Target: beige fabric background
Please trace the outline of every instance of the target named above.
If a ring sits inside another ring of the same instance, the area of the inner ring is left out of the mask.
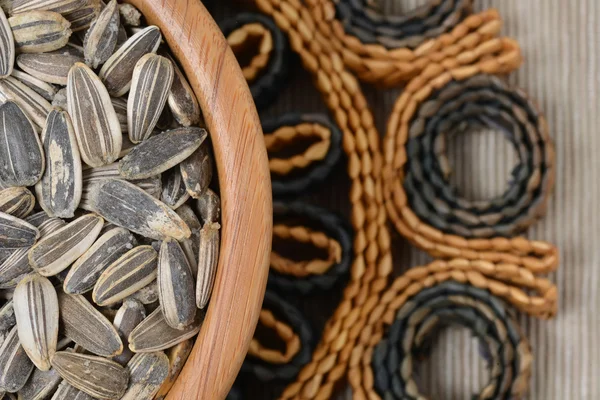
[[[536,100],[547,117],[556,146],[557,164],[556,188],[549,207],[548,215],[528,232],[528,237],[549,241],[558,245],[561,251],[560,269],[551,277],[557,282],[560,296],[560,312],[553,321],[540,321],[527,317],[521,317],[522,325],[534,349],[533,373],[529,398],[537,400],[600,399],[600,318],[597,313],[600,306],[600,180],[600,31],[600,0],[475,0],[476,9],[497,8],[505,21],[504,34],[516,38],[521,44],[526,63],[508,78],[523,88]],[[440,336],[431,358],[419,368],[423,389],[432,399],[467,399],[482,386],[488,375],[478,353],[477,342],[464,329],[450,329]],[[504,189],[515,158],[512,149],[500,134],[480,133],[454,139],[450,151],[455,173],[454,180],[464,195],[472,198],[493,196]],[[283,91],[279,103],[266,114],[275,115],[285,111],[326,111],[319,97],[307,83],[309,78],[303,71],[295,70],[290,87]],[[347,211],[347,185],[342,165],[333,179],[336,183],[308,199]],[[398,273],[410,267],[427,262],[427,256],[407,245],[397,234],[393,239],[396,248],[394,262]],[[382,133],[389,111],[400,90],[385,92],[365,89]],[[323,312],[324,305],[329,304],[329,311],[339,296],[338,292],[297,301],[315,321],[317,327],[321,326],[330,312]],[[427,0],[379,0],[389,11],[399,13]],[[238,2],[219,0],[216,18],[242,10]]]

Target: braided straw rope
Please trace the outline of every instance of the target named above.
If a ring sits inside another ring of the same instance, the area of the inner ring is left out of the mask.
[[[258,39],[258,53],[252,56],[248,64],[242,67],[242,71],[245,78],[249,83],[254,81],[265,69],[268,64],[270,58],[273,51],[273,39],[271,33],[263,26],[257,23],[251,23],[242,26],[229,34],[227,38],[228,43],[236,55],[245,52],[250,45],[252,39]]]
[[[289,325],[277,320],[272,312],[263,308],[260,313],[259,320],[265,327],[271,329],[285,342],[286,348],[285,353],[280,351],[264,347],[256,338],[252,339],[248,352],[248,354],[273,364],[283,364],[288,362],[300,351],[301,343],[299,336],[295,334],[293,330]]]
[[[281,273],[300,277],[304,277],[313,274],[324,274],[335,264],[340,263],[342,256],[342,249],[339,242],[328,237],[325,233],[316,231],[303,226],[289,226],[281,224],[275,224],[273,230],[273,236],[285,240],[292,240],[299,243],[311,244],[315,247],[327,251],[328,257],[326,260],[316,259],[305,261],[294,261],[283,257],[273,250],[271,253],[270,264],[271,268]]]
[[[386,304],[401,304],[403,297],[415,293],[423,284],[407,285],[401,284],[423,269],[412,269],[385,292],[392,269],[389,233],[387,229],[383,179],[390,180],[392,171],[383,172],[384,162],[379,146],[379,136],[358,81],[346,68],[357,69],[331,33],[335,10],[327,0],[305,0],[306,6],[299,0],[255,0],[261,11],[271,16],[280,28],[287,33],[292,49],[300,55],[305,68],[314,75],[315,82],[343,133],[343,147],[348,156],[348,171],[352,184],[350,195],[352,207],[351,221],[356,233],[354,245],[355,259],[351,271],[351,280],[344,292],[344,298],[327,325],[310,363],[303,368],[294,382],[285,389],[281,399],[303,398],[330,399],[336,383],[350,370],[349,378],[358,399],[374,393],[370,390],[359,390],[365,378],[369,384],[369,377],[358,372],[375,337],[378,310],[385,311]],[[450,78],[461,79],[480,73],[495,74],[509,73],[520,65],[521,57],[518,44],[506,38],[492,38],[499,32],[501,21],[494,10],[467,18],[449,34],[427,43],[429,47],[417,48],[414,53],[431,55],[420,67],[406,74],[389,70],[376,76],[395,76],[392,82],[400,82],[423,71],[408,84],[407,90],[414,98],[401,97],[389,122],[393,127],[404,113],[414,112],[417,101],[426,98],[430,90]],[[466,280],[467,271],[474,281],[531,314],[543,316],[551,315],[555,310],[556,290],[549,282],[533,276],[532,271],[541,272],[551,270],[557,263],[556,250],[543,242],[530,242],[523,238],[486,240],[483,248],[479,249],[480,241],[471,241],[448,235],[447,240],[454,241],[459,252],[443,252],[438,255],[464,257],[464,260],[441,261],[431,264],[465,262],[463,270],[451,270],[429,277],[429,282],[444,276]],[[540,291],[541,296],[531,296],[514,286],[504,281]],[[493,278],[476,269],[482,266],[494,265]],[[360,74],[361,78],[376,82],[367,75]],[[402,50],[395,50],[391,53],[398,57]],[[442,244],[437,244],[437,250],[445,250]],[[389,62],[383,62],[384,67],[394,66]],[[432,87],[425,87],[424,82],[430,82]]]

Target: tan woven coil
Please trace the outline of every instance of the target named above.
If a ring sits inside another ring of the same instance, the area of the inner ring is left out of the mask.
[[[230,34],[227,38],[228,43],[236,55],[253,49],[249,48],[253,40],[258,43],[257,54],[253,55],[246,65],[242,65],[242,71],[245,78],[248,82],[252,82],[264,71],[267,66],[273,50],[273,39],[270,32],[264,27],[257,23],[253,23],[244,25]]]
[[[280,321],[278,321],[272,312],[266,309],[262,309],[259,316],[259,322],[267,328],[272,329],[285,344],[285,352],[283,352],[263,346],[257,338],[253,338],[249,346],[248,354],[272,364],[283,364],[288,362],[300,351],[301,343],[300,338],[294,332],[290,326]]]

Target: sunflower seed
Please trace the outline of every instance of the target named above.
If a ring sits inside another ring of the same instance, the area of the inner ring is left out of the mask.
[[[70,117],[66,111],[52,110],[49,115],[42,134],[43,145],[46,156],[46,168],[41,180],[36,184],[35,189],[40,205],[49,215],[64,218],[72,218],[81,198],[82,188],[82,169],[79,151]]]
[[[128,99],[128,131],[130,140],[135,143],[141,142],[149,137],[159,118],[166,103],[168,95],[173,79],[173,67],[170,61],[164,57],[154,54],[145,54],[137,63],[133,72],[131,86],[131,90]]]
[[[17,327],[15,326],[10,332],[0,347],[0,391],[5,391],[15,393],[24,386],[33,370],[34,366],[19,341]]]
[[[204,317],[204,312],[197,312],[194,322],[183,330],[172,329],[166,322],[161,309],[158,308],[137,326],[129,336],[129,346],[132,351],[138,353],[145,353],[164,350],[174,346],[196,335],[200,330]]]
[[[57,390],[52,397],[51,400],[93,400],[93,397],[84,392],[80,391],[80,390],[72,386],[67,382],[64,379],[59,385]]]
[[[131,359],[127,365],[127,370],[130,376],[127,390],[121,399],[124,400],[153,399],[155,395],[167,377],[169,372],[169,360],[165,353],[161,352],[156,352],[152,353],[137,354]]]
[[[117,162],[106,166],[95,168],[86,168],[83,173],[83,188],[84,198],[88,196],[91,186],[95,183],[108,178],[123,179],[120,175]],[[158,198],[162,189],[161,174],[147,179],[129,180],[129,181],[143,190],[152,196]]]
[[[124,25],[134,27],[140,26],[141,14],[135,7],[130,4],[125,3],[119,5],[119,12]]]
[[[110,94],[115,97],[119,97],[125,94],[130,88],[134,67],[139,59],[148,53],[155,53],[160,44],[161,36],[159,28],[155,26],[150,26],[131,37],[109,58],[100,71],[99,76],[105,84]]]
[[[28,356],[38,369],[45,371],[50,370],[50,361],[55,354],[58,338],[59,316],[59,306],[56,292],[52,284],[47,278],[33,274],[21,280],[15,290],[13,302],[19,337],[20,342]]]
[[[16,14],[34,10],[45,11],[52,11],[63,14],[76,10],[86,4],[86,0],[14,0],[13,5],[13,13]]]
[[[0,179],[5,183],[11,186],[32,186],[40,179],[44,170],[44,154],[38,136],[29,120],[17,104],[11,101],[8,101],[0,106],[0,119],[2,123],[0,127]]]
[[[92,68],[96,68],[107,60],[114,52],[117,41],[120,23],[118,7],[116,0],[112,0],[108,4],[94,21],[87,32],[83,41],[84,47],[85,62]]]
[[[56,390],[62,379],[56,370],[52,369],[45,371],[40,370],[36,368],[33,372],[24,386],[18,391],[18,400],[43,400],[53,392]]]
[[[129,378],[127,371],[123,367],[116,363],[101,357],[72,353],[63,351],[57,352],[52,361],[52,365],[67,382],[78,389],[85,392],[95,398],[108,399],[119,399],[124,393],[127,388]]]
[[[63,14],[66,19],[71,23],[71,30],[74,32],[78,32],[86,29],[90,27],[91,23],[95,20],[101,11],[103,4],[101,0],[85,0],[85,5],[81,6],[74,10],[70,12]]]
[[[211,152],[209,146],[208,141],[204,141],[200,147],[188,158],[183,161],[180,165],[181,174],[188,192],[193,198],[198,199],[207,189],[212,179],[213,171],[213,162]]]
[[[101,275],[93,289],[92,297],[95,303],[101,306],[113,304],[127,297],[152,282],[157,277],[157,252],[150,246],[138,246],[126,253],[108,267]]]
[[[68,75],[71,68],[78,62],[84,61],[80,56],[67,54],[47,53],[42,54],[20,54],[16,61],[18,66],[26,72],[45,82],[60,85],[67,85]]]
[[[39,94],[25,85],[13,76],[10,76],[0,80],[0,102],[12,101],[19,105],[19,106],[31,120],[34,123],[40,128],[44,126],[48,114],[52,108],[50,103]]]
[[[81,157],[86,164],[95,167],[110,164],[118,158],[122,144],[122,137],[119,122],[106,89],[100,80],[89,67],[82,63],[76,63],[70,70],[68,80],[68,105],[69,113],[73,119],[73,124],[79,145]]]
[[[0,249],[18,249],[32,246],[36,242],[40,235],[40,233],[37,228],[23,220],[2,212],[0,212]]]
[[[0,308],[0,333],[7,333],[16,325],[16,321],[13,304],[12,300],[10,300]],[[1,342],[0,345],[1,347]]]
[[[198,271],[196,289],[196,302],[199,309],[204,309],[208,303],[213,289],[219,254],[219,235],[220,225],[217,223],[206,223],[200,232],[200,238],[198,264]]]
[[[143,304],[136,300],[129,298],[127,298],[117,312],[113,322],[114,327],[116,328],[125,346],[126,346],[121,354],[114,357],[113,360],[125,366],[134,355],[128,347],[128,340],[129,335],[138,324],[146,317],[146,313]]]
[[[40,211],[30,215],[25,220],[35,227],[39,228],[42,223],[50,219],[50,218],[44,211]]]
[[[67,110],[68,106],[67,105],[67,90],[68,89],[64,88],[58,91],[55,95],[52,101],[52,107],[57,109],[66,110]]]
[[[175,167],[167,171],[163,176],[164,184],[163,182],[162,189],[161,200],[167,205],[173,209],[177,209],[187,201],[190,197],[187,191],[179,168]]]
[[[0,190],[0,211],[14,216],[23,219],[32,211],[35,204],[35,198],[31,192],[25,187],[14,187],[6,189]]]
[[[16,0],[0,0],[0,7],[7,15],[12,14],[13,2]]]
[[[169,373],[166,380],[165,380],[154,398],[156,400],[163,400],[172,387],[175,381],[178,377],[189,356],[193,347],[194,341],[193,339],[188,339],[167,350],[166,354],[167,354],[169,361]]]
[[[213,191],[211,189],[207,189],[200,197],[196,202],[196,208],[202,220],[205,224],[209,222],[216,222],[219,220],[221,211],[220,204],[220,199],[218,195]]]
[[[127,116],[127,101],[122,98],[116,98],[112,97],[111,100],[119,121],[121,128],[122,133],[124,134],[128,132]],[[131,143],[129,140],[128,135],[127,138],[128,142]]]
[[[56,12],[48,11],[29,11],[12,16],[8,20],[14,36],[16,51],[23,53],[41,53],[56,50],[65,46],[71,35],[70,23],[62,16]]]
[[[3,10],[0,8],[0,79],[10,75],[13,71],[15,52],[15,46],[13,36],[10,25]]]
[[[58,295],[58,299],[61,314],[60,319],[65,335],[86,350],[99,356],[110,357],[120,354],[123,350],[123,344],[115,328],[108,319],[97,310],[81,295],[71,295],[60,291]]]
[[[186,256],[178,242],[169,239],[162,242],[159,256],[157,281],[159,290],[159,298],[164,317],[168,325],[175,329],[181,330],[193,322],[196,314],[194,279],[191,268],[187,260]]]
[[[175,76],[168,98],[168,104],[171,111],[178,123],[184,126],[189,126],[199,124],[201,117],[201,113],[199,105],[195,95],[191,87],[174,59],[169,54],[165,54],[171,61],[174,67]]]
[[[72,266],[64,282],[64,292],[71,294],[82,294],[91,290],[102,273],[106,268],[120,257],[133,248],[136,244],[136,240],[130,232],[123,228],[114,228],[101,236],[88,251],[81,256]]]
[[[56,94],[57,90],[55,86],[51,84],[45,82],[25,72],[20,71],[15,69],[12,74],[13,77],[17,79],[26,86],[34,91],[48,101],[52,101]]]
[[[199,128],[179,128],[159,134],[148,139],[138,145],[127,155],[121,160],[119,166],[121,175],[127,179],[138,179],[145,178],[159,174],[173,167],[191,155],[201,144],[205,139],[207,135],[206,130]]]
[[[111,222],[146,237],[158,240],[162,240],[168,237],[172,237],[179,240],[189,237],[191,233],[187,226],[176,213],[163,203],[157,200],[136,186],[128,182],[115,179],[106,179],[95,184],[90,188],[89,199],[91,208]]]
[[[103,219],[97,215],[93,214],[87,214],[75,220],[39,241],[36,245],[31,248],[28,255],[30,265],[40,274],[44,276],[50,276],[58,274],[65,269],[89,249],[96,239],[103,225]]]
[[[189,206],[184,204],[176,210],[176,212],[191,230],[191,237],[180,241],[180,243],[190,265],[194,277],[197,277],[198,266],[198,262],[197,258],[199,253],[200,236],[201,224],[194,212]]]

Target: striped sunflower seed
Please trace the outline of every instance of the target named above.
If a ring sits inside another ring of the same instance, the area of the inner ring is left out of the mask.
[[[13,36],[10,25],[3,10],[0,8],[0,79],[12,74],[13,70],[15,54],[15,46]]]
[[[201,111],[195,95],[190,85],[174,59],[169,54],[165,54],[171,61],[174,67],[175,76],[168,98],[168,104],[171,111],[178,123],[184,126],[188,126],[197,125],[201,119]]]
[[[180,330],[193,323],[196,313],[195,298],[194,277],[186,256],[178,242],[169,239],[162,242],[159,255],[157,284],[158,284],[160,304],[166,323],[173,328]]]
[[[198,308],[203,309],[207,306],[209,300],[213,289],[219,254],[219,235],[220,225],[217,223],[206,223],[200,232],[200,238],[198,264],[198,271],[196,289],[196,300]]]
[[[118,162],[109,165],[96,168],[86,168],[83,173],[84,193],[88,194],[92,185],[104,179],[112,178],[117,179],[123,179],[120,175]],[[149,178],[136,180],[128,180],[132,183],[154,197],[158,198],[162,189],[161,175],[157,175]]]
[[[132,27],[136,27],[140,26],[141,19],[142,15],[135,7],[130,4],[125,3],[119,5],[119,11],[122,21],[124,25]]]
[[[24,386],[18,391],[18,400],[43,400],[56,390],[62,379],[56,370],[52,369],[45,371],[40,370],[36,368],[33,372]]]
[[[150,53],[140,58],[135,67],[133,73],[130,93],[128,99],[128,131],[130,140],[134,143],[139,143],[149,137],[159,118],[166,103],[169,91],[173,81],[174,74],[172,65],[170,61],[164,57]]]
[[[50,218],[44,211],[40,211],[30,215],[26,218],[27,223],[28,222],[38,228],[39,228],[41,224],[50,219]]]
[[[45,82],[25,72],[20,71],[15,69],[12,74],[13,77],[17,79],[26,86],[34,91],[48,101],[52,101],[56,94],[57,90],[55,86],[51,84]]]
[[[157,252],[150,246],[138,246],[126,253],[108,267],[101,275],[93,289],[92,297],[95,303],[102,306],[113,304],[124,299],[150,283],[157,277]]]
[[[196,208],[203,223],[213,222],[217,222],[219,220],[221,211],[220,200],[219,196],[213,191],[209,188],[204,192],[196,202]]]
[[[161,240],[171,237],[180,240],[189,237],[191,233],[187,226],[176,213],[163,203],[157,200],[133,184],[122,180],[112,179],[106,179],[91,186],[89,195],[90,207],[109,221],[119,226],[125,227],[131,231],[152,239]]]
[[[120,162],[119,168],[121,175],[127,179],[141,179],[156,175],[165,171],[175,166],[194,153],[206,138],[207,134],[206,130],[199,128],[179,128],[159,134],[148,139],[138,145],[127,155]]]
[[[126,369],[115,362],[101,357],[93,356],[62,351],[57,353],[51,362],[53,366],[63,378],[69,384],[93,397],[103,399],[120,399],[125,392],[127,388],[129,377]]]
[[[194,212],[189,206],[184,204],[175,211],[188,226],[191,231],[191,237],[180,241],[180,243],[190,265],[194,277],[197,277],[198,265],[198,259],[197,259],[199,252],[200,236],[201,224]]]
[[[76,10],[85,5],[86,0],[13,0],[13,14],[16,14],[34,10],[45,11],[52,11],[63,14]]]
[[[29,248],[22,248],[14,251],[0,266],[0,288],[4,289],[9,288],[15,288],[20,281],[26,276],[32,274],[33,270],[29,264],[28,256]],[[42,238],[61,228],[66,224],[63,220],[56,218],[52,218],[45,221],[39,226],[40,236]]]
[[[58,295],[58,302],[60,306],[60,318],[61,324],[64,330],[64,335],[72,340],[86,350],[97,355],[107,357],[112,357],[120,354],[123,350],[123,343],[117,331],[110,321],[90,304],[86,298],[81,295],[71,295],[60,291]]]
[[[122,136],[118,119],[109,96],[103,84],[90,68],[82,63],[76,63],[70,70],[68,78],[68,105],[69,113],[72,118],[75,131],[79,145],[81,157],[85,163],[93,167],[97,167],[112,163],[118,158],[122,144]]]
[[[71,30],[74,32],[82,31],[90,27],[90,26],[100,13],[103,6],[102,0],[85,0],[85,5],[81,6],[74,10],[63,14],[66,19],[71,23]]]
[[[157,282],[155,281],[136,292],[132,294],[129,298],[140,302],[145,305],[149,305],[158,302],[158,289]],[[160,249],[160,246],[158,246],[158,249],[153,247],[157,253]]]
[[[12,76],[10,76],[0,80],[0,102],[14,101],[19,106],[36,126],[40,128],[44,126],[48,114],[52,108],[50,103],[42,96]]]
[[[21,345],[18,334],[17,327],[14,326],[0,347],[0,392],[4,391],[12,393],[15,393],[23,387],[27,381],[34,368],[34,365]]]
[[[115,97],[119,97],[127,93],[130,87],[134,68],[138,60],[148,53],[155,53],[161,41],[161,36],[159,28],[155,26],[149,26],[128,39],[106,62],[100,71],[99,75],[106,86],[110,94]]]
[[[187,191],[180,172],[179,168],[175,167],[167,171],[163,176],[163,181],[161,197],[161,201],[162,201],[171,208],[175,210],[185,203],[190,197],[189,193]]]
[[[10,300],[0,308],[0,333],[7,333],[16,325],[16,321],[13,304],[12,300]],[[1,342],[0,345],[1,347]]]
[[[46,54],[55,54],[62,55],[75,56],[80,58],[82,63],[84,58],[83,49],[82,45],[69,41],[66,46],[60,49],[51,52],[43,53]],[[73,40],[74,36],[70,39]]]
[[[122,133],[124,134],[128,132],[127,115],[127,100],[122,98],[118,98],[112,97],[111,100],[118,119],[120,124]],[[127,137],[128,142],[131,143],[128,136]],[[132,146],[133,148],[133,143]]]
[[[39,138],[33,126],[25,114],[17,104],[10,100],[0,106],[0,139],[0,180],[11,186],[32,186],[40,179],[44,171],[45,158]]]
[[[126,365],[133,356],[133,354],[129,348],[127,339],[135,327],[147,316],[143,304],[136,300],[129,298],[127,298],[117,312],[112,324],[117,330],[125,347],[122,353],[114,357],[113,360],[124,366]]]
[[[36,242],[40,235],[39,231],[37,228],[23,220],[2,212],[0,212],[0,249],[18,249],[32,246]]]
[[[12,30],[15,42],[16,51],[23,53],[39,53],[51,51],[59,49],[65,46],[71,35],[70,23],[63,16],[58,13],[50,11],[28,11],[11,16],[8,20]]]
[[[28,256],[30,265],[40,274],[44,276],[50,276],[58,274],[70,265],[89,249],[98,236],[104,222],[102,218],[94,214],[87,214],[73,221],[42,239],[30,249]]]
[[[155,353],[136,354],[129,362],[126,368],[129,374],[129,383],[126,391],[121,400],[153,399],[163,383],[167,379],[169,371],[169,360],[165,353],[161,352],[153,352]]]
[[[64,380],[63,379],[59,385],[57,390],[52,397],[51,400],[93,400],[94,398],[87,394],[74,387]]]
[[[51,282],[47,278],[33,274],[21,280],[14,291],[13,304],[20,342],[28,356],[37,368],[47,372],[50,368],[50,361],[55,353],[58,339],[59,317],[59,306],[56,292]]]
[[[28,216],[33,209],[35,202],[35,198],[31,192],[26,187],[14,187],[6,189],[0,190],[0,211],[22,219]]]
[[[79,151],[70,117],[66,111],[52,110],[49,115],[42,133],[43,148],[46,155],[46,167],[42,178],[35,186],[36,193],[41,207],[50,216],[65,218],[72,218],[81,198],[82,190],[82,169]]]
[[[67,110],[67,90],[68,89],[64,88],[58,91],[55,95],[52,101],[52,107],[54,108],[63,110]]]
[[[93,22],[86,34],[83,42],[85,61],[91,68],[96,68],[105,62],[114,52],[117,41],[120,23],[118,6],[116,0],[112,0],[108,4],[100,13],[98,17]]]
[[[20,54],[16,60],[17,65],[24,71],[36,77],[40,80],[44,82],[60,85],[67,85],[68,79],[68,74],[71,68],[77,63],[83,61],[82,57],[76,55],[52,53],[45,53],[41,54]]]
[[[204,141],[200,147],[189,157],[180,164],[180,168],[182,177],[188,192],[193,198],[198,199],[207,189],[212,179],[213,171],[213,161],[208,141]]]
[[[110,230],[101,236],[88,251],[81,256],[71,267],[63,285],[64,291],[70,294],[82,294],[92,290],[96,282],[104,270],[115,261],[131,249],[137,244],[135,239],[129,231],[123,228],[118,227]]]
[[[171,327],[167,324],[163,315],[161,308],[159,307],[135,328],[129,337],[129,346],[132,351],[136,353],[145,353],[159,351],[167,349],[195,336],[200,330],[204,317],[204,312],[197,312],[194,322],[183,330],[178,330]]]
[[[194,341],[193,339],[188,339],[168,349],[166,353],[169,360],[169,373],[166,379],[153,399],[157,400],[163,400],[174,384],[185,364],[193,347]]]

